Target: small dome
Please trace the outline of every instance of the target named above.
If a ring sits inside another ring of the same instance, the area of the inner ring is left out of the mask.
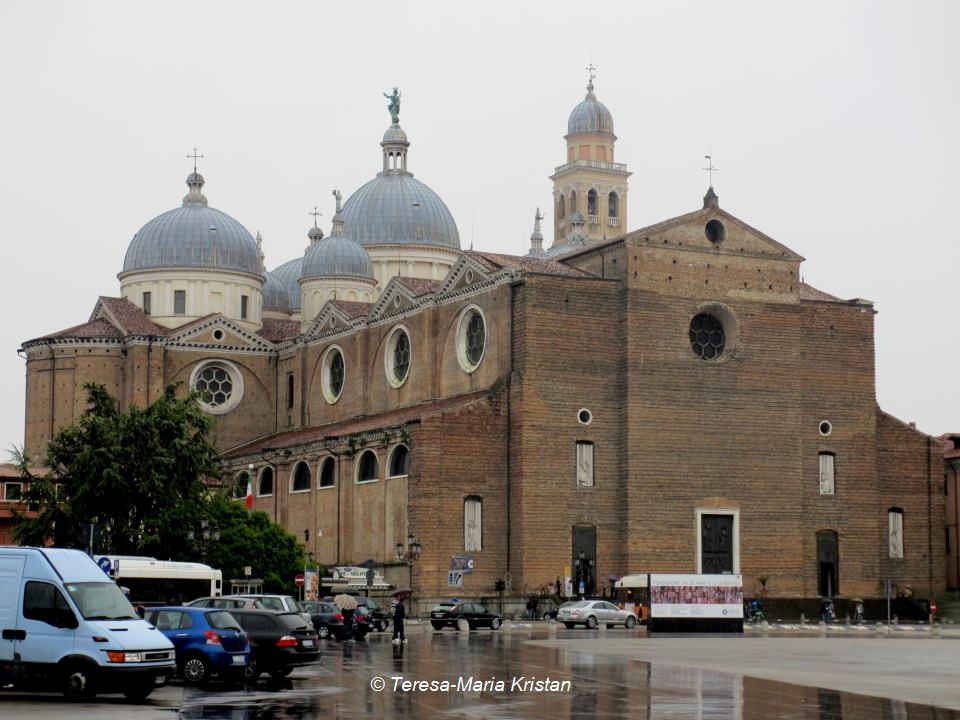
[[[311,244],[305,252],[300,277],[305,279],[316,277],[344,276],[374,279],[373,266],[369,256],[362,246],[348,237],[334,233],[324,240]]]
[[[405,144],[409,144],[407,136],[405,132],[398,123],[393,123],[384,134],[382,141],[382,144],[394,144],[398,143]]]
[[[387,244],[428,245],[460,249],[459,235],[456,224],[448,208],[435,192],[405,171],[389,171],[378,175],[355,192],[344,205],[343,212],[346,235],[365,246]]]
[[[285,307],[292,312],[298,312],[301,308],[299,280],[303,263],[303,257],[298,257],[283,264],[268,273],[268,275],[273,275],[279,282],[286,295],[286,303]]]
[[[591,79],[586,97],[571,112],[568,119],[568,135],[579,133],[599,133],[614,134],[614,127],[611,113],[605,106],[597,100],[593,92],[594,88]]]
[[[281,280],[273,273],[269,271],[265,273],[265,283],[262,289],[263,306],[264,310],[279,310],[289,312],[291,308],[290,307],[288,294]]]
[[[239,271],[261,276],[259,249],[253,236],[234,218],[207,205],[206,199],[200,192],[204,182],[202,176],[195,172],[186,179],[191,192],[184,198],[182,206],[162,214],[145,224],[130,241],[124,261],[123,272],[146,269],[172,267],[184,267]]]
[[[323,230],[315,226],[308,231],[308,239],[313,243],[323,239],[324,235]]]

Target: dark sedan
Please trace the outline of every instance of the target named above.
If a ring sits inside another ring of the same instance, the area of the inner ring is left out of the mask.
[[[240,609],[229,611],[250,637],[250,659],[246,674],[247,680],[255,680],[263,671],[276,678],[287,677],[294,668],[315,662],[319,655],[317,632],[307,622],[300,613]]]
[[[324,601],[304,601],[300,603],[304,611],[310,614],[313,625],[321,639],[332,637],[338,640],[344,640],[345,630],[341,608],[332,602]],[[354,638],[361,641],[371,629],[366,616],[357,611],[354,616]]]
[[[488,627],[493,630],[499,629],[502,623],[501,615],[487,610],[485,606],[479,603],[463,602],[446,609],[438,609],[431,611],[431,623],[434,629],[438,630],[448,627],[473,630],[479,627]]]

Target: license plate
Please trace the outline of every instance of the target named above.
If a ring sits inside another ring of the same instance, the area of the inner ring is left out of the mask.
[[[303,647],[313,647],[314,645],[314,641],[312,640],[303,640],[302,643]]]
[[[154,676],[154,685],[159,686],[164,686],[167,681],[167,676]]]
[[[246,656],[242,655],[234,655],[232,658],[232,664],[246,664],[247,660]]]

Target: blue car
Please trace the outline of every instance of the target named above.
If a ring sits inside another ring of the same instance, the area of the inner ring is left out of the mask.
[[[147,611],[145,618],[166,636],[175,646],[178,675],[189,685],[203,685],[214,675],[229,682],[242,682],[250,657],[250,646],[248,637],[235,618],[227,610],[212,608],[178,606],[151,608]]]

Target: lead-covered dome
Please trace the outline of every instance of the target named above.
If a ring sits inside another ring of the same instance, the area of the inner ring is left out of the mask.
[[[281,280],[277,277],[275,273],[267,271],[265,274],[265,282],[262,291],[262,296],[263,308],[266,310],[277,310],[289,312],[291,309],[288,294]]]
[[[195,172],[188,176],[187,183],[190,190],[181,207],[166,212],[149,221],[133,237],[128,247],[123,266],[123,272],[157,268],[183,267],[238,271],[262,276],[258,247],[252,235],[237,221],[229,215],[207,205],[207,201],[200,191],[204,183],[203,177]]]
[[[614,128],[612,115],[605,105],[598,101],[595,96],[592,78],[587,87],[587,93],[585,99],[576,106],[571,112],[568,119],[568,135],[579,133],[599,133],[614,134]]]
[[[300,278],[325,277],[335,276],[344,277],[356,277],[373,280],[374,276],[372,262],[367,252],[361,245],[343,234],[340,228],[341,223],[339,215],[335,218],[333,231],[329,238],[315,240],[305,251]]]
[[[384,135],[381,144],[384,159],[383,172],[354,192],[343,207],[344,234],[361,245],[426,245],[460,250],[459,235],[455,221],[446,205],[434,191],[407,171],[407,156],[410,143],[405,132],[395,119]]]
[[[279,266],[268,273],[274,277],[279,283],[286,295],[286,308],[293,312],[299,311],[301,307],[301,303],[299,282],[303,261],[302,255]]]

